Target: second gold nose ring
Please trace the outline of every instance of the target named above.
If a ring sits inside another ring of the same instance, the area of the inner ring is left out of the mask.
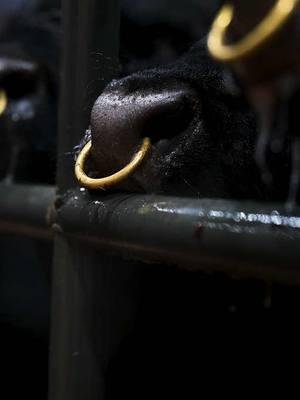
[[[236,43],[232,44],[225,44],[228,29],[233,19],[234,11],[234,6],[229,3],[225,4],[221,9],[214,21],[207,40],[207,44],[210,54],[219,61],[228,63],[241,60],[252,55],[260,48],[273,38],[276,33],[281,29],[295,12],[300,4],[300,0],[277,0],[274,6],[261,22],[250,32],[246,36]]]

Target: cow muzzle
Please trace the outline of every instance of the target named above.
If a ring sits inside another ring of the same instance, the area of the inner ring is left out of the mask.
[[[164,150],[172,140],[178,136],[184,128],[183,123],[188,124],[191,118],[193,97],[194,93],[184,85],[178,85],[165,90],[159,88],[154,90],[148,89],[130,90],[128,82],[132,84],[131,78],[114,82],[108,86],[101,96],[97,100],[93,108],[91,116],[91,140],[82,148],[75,165],[75,175],[80,184],[89,189],[105,189],[114,186],[127,180],[126,184],[133,185],[146,176],[148,180],[152,172],[153,160],[157,159],[159,152]],[[94,171],[89,169],[90,162],[95,165]]]

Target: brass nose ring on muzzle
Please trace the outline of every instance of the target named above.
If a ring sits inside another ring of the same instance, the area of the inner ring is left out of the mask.
[[[91,178],[84,172],[86,160],[90,152],[91,146],[91,140],[84,146],[79,155],[75,164],[75,175],[80,184],[84,187],[90,189],[105,189],[109,187],[113,186],[123,181],[133,174],[144,159],[150,149],[151,143],[150,139],[147,137],[145,137],[140,148],[129,163],[123,168],[117,172],[109,176],[101,178]]]
[[[7,107],[8,101],[6,93],[3,89],[0,89],[0,116],[4,113]]]
[[[225,40],[228,27],[232,21],[234,12],[234,6],[229,3],[224,5],[221,9],[214,21],[207,40],[207,44],[210,54],[217,60],[223,62],[234,62],[250,56],[269,41],[284,25],[288,20],[291,15],[295,12],[297,7],[300,3],[300,0],[277,0],[276,3],[267,15],[254,29],[238,42],[234,44],[225,45]]]

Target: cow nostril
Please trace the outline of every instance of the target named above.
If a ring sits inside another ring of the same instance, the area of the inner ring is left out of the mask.
[[[150,119],[146,121],[143,131],[143,136],[150,137],[152,143],[156,143],[164,139],[170,139],[179,135],[186,130],[189,126],[194,116],[194,108],[191,102],[187,98],[183,98],[175,103],[171,104],[167,107],[162,107],[161,109],[157,109],[155,115],[152,115]]]
[[[37,64],[31,61],[25,61],[18,59],[14,59],[10,58],[0,57],[0,88],[6,92],[9,99],[16,100],[34,95],[38,91],[39,85],[41,78],[41,71]]]
[[[162,149],[168,151],[169,143],[173,147],[178,138],[183,135],[186,130],[193,122],[198,109],[198,100],[195,92],[185,86],[178,88],[171,88],[167,91],[159,90],[149,92],[137,91],[130,93],[118,88],[108,88],[97,100],[93,108],[91,116],[91,133],[93,145],[91,149],[91,157],[95,163],[97,171],[101,171],[101,175],[110,175],[130,161],[142,137],[150,139],[151,143]]]
[[[3,88],[8,95],[9,98],[15,100],[19,99],[23,97],[29,96],[35,93],[37,89],[38,85],[38,80],[36,75],[31,73],[24,73],[19,71],[17,72],[12,72],[5,75],[1,81],[1,88]]]

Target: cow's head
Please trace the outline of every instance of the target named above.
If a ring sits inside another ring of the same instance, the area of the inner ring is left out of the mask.
[[[157,192],[180,195],[250,198],[258,198],[264,196],[253,156],[253,149],[256,138],[255,119],[245,100],[239,93],[234,91],[234,85],[230,80],[229,75],[208,57],[205,41],[201,41],[175,63],[166,66],[140,72],[112,82],[97,100],[92,110],[91,123],[92,146],[89,158],[89,167],[92,174],[99,177],[109,175],[120,169],[129,162],[141,144],[143,137],[149,137],[152,143],[151,150],[133,176],[125,182],[122,188],[138,191]]]
[[[53,0],[13,0],[8,2],[3,0],[0,4],[0,87],[7,96],[7,108],[0,117],[0,127],[1,131],[0,140],[1,145],[0,178],[9,181],[13,180],[18,181],[48,182],[54,179],[54,156],[56,135],[57,93],[59,55],[59,1]]]
[[[92,112],[91,125],[92,148],[90,153],[91,169],[96,175],[108,175],[121,168],[130,160],[145,136],[151,137],[152,150],[126,187],[147,191],[206,196],[265,198],[276,200],[286,200],[291,180],[289,199],[295,200],[299,189],[299,148],[300,144],[298,131],[299,85],[299,18],[300,2],[296,0],[285,1],[277,0],[246,2],[234,0],[232,5],[226,5],[224,9],[234,8],[234,16],[226,35],[217,46],[223,41],[228,51],[236,41],[239,49],[260,23],[268,25],[267,33],[274,24],[278,25],[278,14],[283,21],[270,39],[264,41],[255,54],[247,55],[240,61],[236,62],[233,69],[242,80],[253,109],[258,113],[260,135],[256,135],[255,119],[244,99],[230,84],[229,68],[216,64],[207,53],[205,42],[200,42],[190,51],[173,64],[131,75],[124,79],[112,82],[98,99]],[[220,22],[221,31],[229,16]],[[257,165],[262,173],[257,173]],[[286,11],[287,17],[282,17]]]
[[[286,193],[285,187],[289,185],[288,204],[291,208],[296,203],[300,193],[300,163],[299,159],[300,139],[299,135],[300,127],[299,119],[300,97],[300,0],[254,0],[250,2],[239,0],[234,0],[222,6],[217,15],[208,36],[208,47],[212,56],[219,62],[228,64],[241,80],[247,96],[252,106],[257,111],[259,136],[255,152],[255,159],[261,170],[264,182],[270,186],[273,182],[283,186],[282,192]]]

